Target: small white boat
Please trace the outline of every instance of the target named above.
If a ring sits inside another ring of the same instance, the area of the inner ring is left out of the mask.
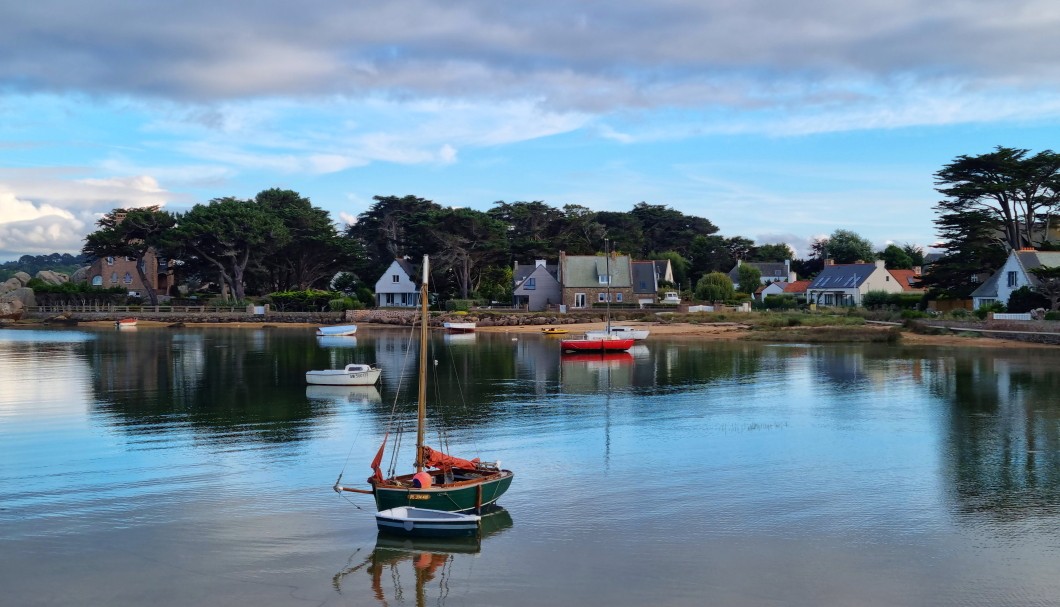
[[[647,338],[649,334],[649,330],[638,329],[628,326],[610,326],[610,337],[629,338],[636,340],[643,340]],[[608,336],[607,330],[597,330],[595,331],[587,331],[586,335],[588,339],[600,339]]]
[[[124,318],[119,320],[115,321],[115,326],[118,328],[133,328],[137,326],[137,318]]]
[[[306,372],[306,383],[314,385],[353,386],[362,385],[360,386],[373,385],[378,382],[381,371],[380,367],[364,364],[348,364],[344,369],[318,370],[313,370]]]
[[[465,333],[474,332],[476,328],[476,322],[444,322],[443,327],[448,331],[454,333]]]
[[[380,532],[417,537],[456,537],[477,535],[480,527],[481,516],[473,514],[465,514],[436,510],[402,506],[377,512],[376,516],[377,526]]]
[[[321,336],[351,336],[355,334],[357,330],[357,325],[338,325],[332,326],[318,327],[316,335]]]

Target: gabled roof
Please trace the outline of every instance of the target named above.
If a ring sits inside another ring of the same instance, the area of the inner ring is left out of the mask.
[[[610,271],[612,288],[631,288],[631,277],[630,258],[626,255],[614,255],[608,260],[601,255],[597,256],[584,256],[566,255],[561,257],[560,266],[561,282],[565,288],[593,288],[603,286],[600,282],[600,277]]]
[[[998,285],[999,277],[1002,273],[1001,269],[999,269],[969,295],[974,298],[998,298]]]
[[[738,282],[739,270],[741,265],[752,267],[759,270],[763,279],[769,278],[782,277],[786,280],[788,273],[788,266],[781,262],[744,262],[740,261],[730,271],[728,275],[734,282]]]
[[[672,262],[668,259],[663,259],[659,260],[654,260],[656,277],[660,281],[673,281],[672,268]]]
[[[784,293],[805,293],[812,281],[807,279],[805,280],[798,280],[793,282],[787,283],[784,288]]]
[[[515,270],[513,272],[513,280],[515,284],[519,284],[533,273],[538,267],[536,263],[526,264],[517,264]],[[558,264],[546,264],[542,267],[554,278],[556,278],[558,274]]]
[[[806,289],[851,289],[860,287],[878,267],[874,264],[846,264],[826,265],[821,272]]]
[[[920,285],[920,276],[914,270],[908,269],[888,269],[888,271],[899,285],[901,285],[904,292],[922,292],[923,288]]]
[[[634,293],[654,294],[658,291],[657,272],[656,274],[657,266],[655,261],[632,261],[633,285],[633,289]]]
[[[1060,252],[1028,250],[1011,251],[1009,256],[1014,256],[1025,274],[1031,285],[1038,285],[1038,279],[1030,270],[1040,267],[1053,267],[1060,266]],[[995,272],[970,295],[975,298],[997,298],[999,294],[998,285],[1007,264],[1007,259],[1005,264]]]
[[[395,260],[395,261],[407,275],[412,282],[415,283],[417,282],[416,277],[417,272],[416,267],[411,264],[407,259],[400,258]]]

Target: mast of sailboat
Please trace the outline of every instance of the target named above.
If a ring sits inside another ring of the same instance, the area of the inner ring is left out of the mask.
[[[609,264],[610,259],[609,244],[609,240],[605,237],[605,255],[606,289],[606,321],[605,338],[611,338],[610,312],[611,290],[610,292],[611,278]]]
[[[417,430],[415,465],[417,474],[423,471],[423,453],[426,411],[426,377],[427,355],[428,317],[428,287],[429,265],[428,255],[423,256],[422,282],[420,291],[421,317],[418,395]]]

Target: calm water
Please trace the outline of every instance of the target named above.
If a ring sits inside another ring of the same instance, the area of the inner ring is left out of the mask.
[[[408,351],[406,331],[363,329],[355,340],[318,341],[308,329],[0,331],[0,603],[7,605],[765,605],[1060,605],[1060,350],[768,346],[652,339],[621,359],[560,358],[557,342],[544,337],[479,334],[456,340],[435,336],[432,397],[440,395],[432,426],[444,428],[455,454],[501,460],[517,477],[481,542],[407,545],[377,537],[368,496],[339,496],[330,489],[341,471],[346,484],[361,486],[393,406],[408,411],[416,395],[402,369]],[[302,373],[350,362],[377,362],[385,368],[381,386],[367,389],[306,388]],[[413,456],[406,452],[398,463],[405,471]]]

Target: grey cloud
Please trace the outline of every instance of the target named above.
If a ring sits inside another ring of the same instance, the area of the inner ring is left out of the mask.
[[[10,2],[0,9],[0,22],[9,24],[0,40],[0,89],[144,96],[203,102],[264,96],[406,96],[536,98],[555,107],[604,111],[627,107],[712,105],[746,107],[800,103],[819,104],[848,102],[866,87],[908,88],[910,82],[946,78],[975,89],[998,86],[1053,87],[1060,78],[1060,39],[1053,35],[1058,18],[1051,2],[1034,0],[989,4],[952,0],[930,3],[895,0],[784,2],[777,0],[679,0],[632,3],[573,4],[547,1],[520,5],[490,2],[298,3],[276,0],[248,4],[194,1],[174,3],[67,2]]]

